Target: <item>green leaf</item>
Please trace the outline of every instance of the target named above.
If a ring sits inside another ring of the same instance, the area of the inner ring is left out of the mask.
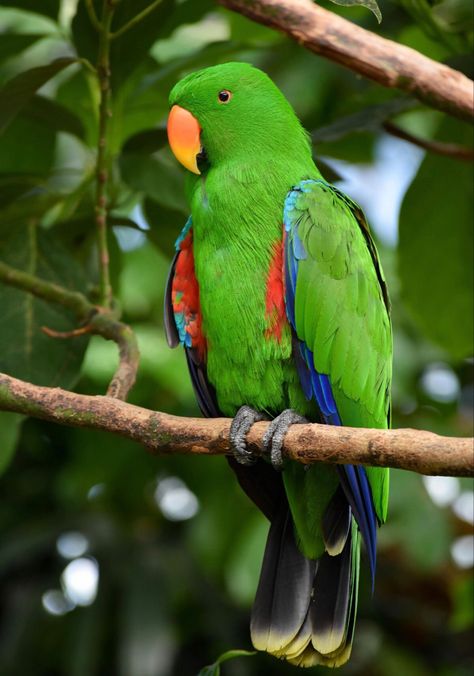
[[[428,0],[399,0],[400,4],[411,16],[424,33],[432,40],[443,45],[453,53],[469,53],[472,48],[472,20],[473,10],[471,0],[446,0],[439,2],[432,2]]]
[[[0,46],[0,62],[17,55],[45,36],[46,35],[38,33],[32,34],[8,33],[4,33],[1,35]]]
[[[84,136],[84,127],[77,115],[55,100],[36,95],[28,102],[22,113],[29,118],[33,119],[50,128],[56,131],[66,132],[76,136],[82,139]]]
[[[110,53],[112,92],[116,91],[141,63],[156,39],[160,37],[174,11],[176,0],[164,0],[150,15],[112,42]],[[80,2],[75,16],[72,23],[73,40],[79,54],[93,63],[97,61],[98,38],[97,32],[91,24],[84,2]],[[114,15],[112,30],[116,31],[144,9],[150,5],[150,0],[122,0],[117,5]],[[100,17],[100,3],[95,3]]]
[[[384,122],[403,112],[410,110],[418,105],[415,99],[408,97],[398,97],[382,103],[369,106],[352,114],[337,119],[328,125],[316,129],[310,134],[314,144],[329,143],[340,140],[350,134],[357,132],[379,132]]]
[[[348,7],[351,6],[362,6],[370,10],[376,17],[379,24],[381,23],[382,19],[382,15],[379,7],[376,0],[330,0],[335,4]]]
[[[236,650],[230,650],[224,653],[212,664],[204,667],[199,671],[198,676],[220,676],[220,667],[222,663],[231,659],[242,657],[246,657],[255,655],[257,651],[251,651],[235,649]]]
[[[473,338],[473,278],[472,255],[473,245],[472,216],[474,207],[473,198],[473,166],[469,163],[428,153],[404,199],[400,217],[399,270],[402,297],[419,327],[427,337],[444,348],[455,358],[462,358],[472,354]],[[440,131],[439,140],[462,143],[467,146],[472,145],[472,129],[447,117]]]
[[[71,388],[77,380],[87,342],[85,338],[55,339],[46,336],[40,328],[45,326],[58,331],[68,331],[77,327],[76,319],[69,311],[57,305],[50,304],[16,288],[0,284],[0,305],[2,309],[0,337],[0,371],[36,384]],[[16,268],[61,285],[69,289],[84,290],[85,282],[81,269],[69,253],[55,240],[30,220],[29,225],[17,226],[9,231],[3,224],[0,234],[0,260]]]
[[[55,143],[55,135],[52,130],[46,128],[33,119],[28,118],[21,114],[13,120],[4,133],[0,135],[0,172],[6,174],[40,175],[45,176],[49,174],[54,161]]]
[[[120,159],[120,169],[124,180],[129,186],[137,191],[142,192],[166,208],[181,211],[186,214],[188,210],[184,196],[184,174],[167,150],[148,156],[137,153],[124,153]]]
[[[56,193],[49,192],[39,185],[36,185],[33,189],[8,204],[2,209],[0,209],[0,217],[1,221],[0,230],[11,229],[24,225],[27,220],[32,218],[39,219],[51,208],[57,204],[62,200],[62,196]]]
[[[85,135],[88,146],[95,146],[97,142],[98,126],[98,114],[97,105],[98,87],[96,78],[84,68],[74,73],[64,82],[58,86],[55,98],[56,102],[62,105],[69,110],[77,117],[81,120],[81,125],[86,131]],[[114,114],[111,121],[114,120],[116,112],[114,108]]]
[[[7,0],[1,4],[2,6],[11,7],[33,12],[47,16],[53,19],[56,19],[58,15],[60,6],[60,0]]]
[[[14,454],[19,436],[21,424],[24,418],[23,416],[15,413],[0,411],[0,476],[6,470]]]
[[[165,128],[153,129],[145,130],[134,135],[129,138],[124,145],[123,152],[128,153],[143,153],[150,154],[162,149],[167,143],[167,133]]]
[[[181,210],[170,209],[157,203],[151,199],[147,198],[144,202],[144,212],[150,229],[146,231],[146,237],[168,258],[172,258],[175,252],[175,242],[185,223],[186,217]]]
[[[74,58],[69,57],[57,59],[46,65],[37,67],[21,73],[10,80],[0,89],[0,101],[2,101],[2,105],[0,109],[0,134],[4,131],[7,126],[24,106],[29,102],[36,92],[42,86],[58,73],[71,64],[78,61]]]
[[[443,0],[440,2],[436,3],[432,9],[433,14],[441,27],[448,32],[457,33],[465,33],[469,32],[472,34],[473,27],[474,11],[473,3],[469,0]]]
[[[39,177],[34,175],[26,175],[8,174],[4,175],[0,174],[0,206],[1,204],[0,215],[4,208],[14,201],[18,199],[23,195],[32,189],[36,188],[41,181]]]
[[[186,0],[183,2],[177,2],[173,11],[168,14],[166,22],[161,28],[159,37],[162,38],[169,36],[175,29],[185,24],[191,24],[197,22],[206,14],[216,9],[214,0]]]

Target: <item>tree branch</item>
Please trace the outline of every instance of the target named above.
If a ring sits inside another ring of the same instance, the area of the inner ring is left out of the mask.
[[[155,452],[212,455],[229,453],[230,419],[203,419],[183,418],[152,411],[107,397],[80,395],[56,388],[39,387],[0,373],[0,410],[12,411],[71,426],[108,431],[136,441]],[[403,469],[431,475],[474,476],[473,439],[442,437],[429,432],[406,429],[392,430],[361,429],[313,424],[292,426],[285,439],[284,450],[286,457],[305,464],[314,462],[359,464]],[[269,423],[262,422],[254,425],[247,437],[251,448],[260,453],[264,451],[262,439]]]
[[[462,73],[434,61],[414,50],[379,36],[358,26],[315,4],[310,0],[224,0],[218,0],[219,4],[246,16],[253,20],[285,33],[310,50],[346,67],[386,87],[399,89],[412,94],[425,104],[467,121],[472,121],[474,110],[474,83]]]
[[[30,293],[39,298],[62,306],[70,310],[74,313],[85,332],[101,336],[108,340],[116,342],[119,348],[119,365],[109,385],[107,392],[108,396],[124,400],[135,382],[139,361],[139,351],[135,335],[129,326],[119,321],[113,310],[105,310],[94,305],[81,292],[74,292],[25,272],[14,268],[0,261],[0,281]],[[65,338],[69,336],[57,334],[59,338]]]
[[[435,140],[425,139],[414,135],[388,120],[383,123],[382,127],[388,134],[411,143],[429,152],[456,159],[471,162],[474,160],[474,150],[470,148],[453,143],[442,142]]]

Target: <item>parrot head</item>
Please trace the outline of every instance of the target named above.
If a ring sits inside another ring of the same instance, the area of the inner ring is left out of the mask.
[[[289,103],[277,87],[264,72],[246,63],[232,62],[207,68],[188,75],[174,86],[169,96],[170,110],[167,127],[169,143],[175,156],[182,165],[195,174],[205,173],[210,168],[229,161],[248,161],[253,157],[273,159],[277,156],[299,152],[311,155],[307,136]]]

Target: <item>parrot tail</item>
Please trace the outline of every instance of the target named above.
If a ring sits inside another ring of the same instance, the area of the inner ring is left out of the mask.
[[[293,522],[287,503],[273,518],[269,532],[258,586],[251,619],[251,636],[254,647],[299,666],[308,667],[319,665],[336,668],[348,661],[351,652],[357,606],[360,553],[360,534],[353,518],[343,547],[333,556],[326,551],[318,560],[310,560],[301,553],[296,543]]]

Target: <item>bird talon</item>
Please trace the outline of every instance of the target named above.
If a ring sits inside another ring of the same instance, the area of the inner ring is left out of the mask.
[[[257,458],[247,447],[246,436],[253,424],[266,418],[266,416],[248,406],[242,406],[238,411],[232,422],[229,435],[230,443],[234,457],[240,464],[249,466],[255,464]]]
[[[273,467],[276,471],[281,471],[284,463],[283,452],[282,454],[284,440],[289,428],[294,424],[304,424],[309,421],[292,409],[286,409],[271,422],[264,436],[263,441],[265,447],[270,456],[270,460]]]

